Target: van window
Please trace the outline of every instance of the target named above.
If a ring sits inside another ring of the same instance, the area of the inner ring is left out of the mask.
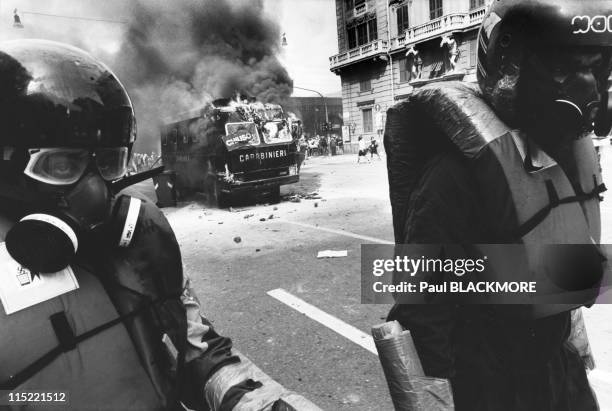
[[[247,145],[259,145],[259,134],[256,125],[251,122],[241,122],[239,123],[226,123],[225,128],[226,134],[223,139],[228,149],[234,148]]]
[[[271,144],[272,143],[284,142],[288,142],[292,141],[292,136],[289,129],[287,125],[280,121],[269,121],[264,124],[263,129],[263,134],[265,143]]]

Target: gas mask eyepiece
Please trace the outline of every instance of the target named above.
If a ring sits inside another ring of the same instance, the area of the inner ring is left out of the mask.
[[[80,148],[40,148],[28,150],[29,160],[24,170],[24,174],[35,180],[51,185],[69,185],[77,183],[85,173],[92,162],[102,178],[107,181],[115,180],[124,175],[127,170],[128,151],[127,147],[113,147],[109,148],[98,148],[92,151]]]

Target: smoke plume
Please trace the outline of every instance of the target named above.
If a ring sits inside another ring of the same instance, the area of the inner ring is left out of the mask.
[[[238,92],[255,97],[264,102],[282,103],[292,92],[292,81],[276,57],[280,46],[280,29],[278,23],[265,13],[263,0],[130,0],[108,0],[104,2],[75,0],[49,0],[43,4],[37,0],[9,0],[2,6],[5,11],[19,6],[25,29],[17,30],[4,23],[0,28],[0,34],[5,38],[33,37],[66,42],[85,49],[102,60],[115,72],[130,94],[136,110],[138,129],[137,150],[148,151],[159,148],[159,124],[183,112],[201,107],[212,99],[232,96]],[[125,22],[121,24],[64,18],[60,15],[94,17]],[[47,13],[43,15],[28,13],[33,11]]]
[[[196,0],[164,1],[139,0],[134,3],[129,14],[128,27],[120,49],[112,63],[118,75],[130,90],[137,111],[140,137],[155,138],[159,135],[159,123],[180,113],[202,106],[212,99],[233,96],[237,91],[252,96],[262,101],[280,103],[292,93],[292,81],[276,57],[280,39],[279,26],[264,14],[263,1]]]

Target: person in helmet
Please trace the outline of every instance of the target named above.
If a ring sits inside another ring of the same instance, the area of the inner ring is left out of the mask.
[[[592,244],[600,241],[599,194],[604,190],[590,134],[608,135],[611,121],[607,82],[611,72],[612,31],[608,25],[612,14],[612,3],[605,1],[551,0],[494,0],[483,22],[478,38],[478,87],[456,82],[430,84],[414,91],[407,103],[401,103],[389,111],[385,147],[388,157],[389,180],[396,244],[521,244],[527,254],[536,253],[539,244]],[[591,298],[568,306],[474,305],[413,305],[397,303],[388,316],[410,330],[426,375],[450,379],[456,410],[598,410],[597,400],[587,381],[585,365],[575,347],[569,342],[571,309],[594,302]],[[602,274],[602,259],[593,248],[588,248],[575,267],[592,267],[592,278],[576,269],[564,280],[573,284],[583,281],[594,284]],[[544,272],[562,270],[562,264],[540,267]]]
[[[274,401],[280,393],[250,379],[253,371],[233,353],[231,340],[217,334],[200,312],[200,305],[183,273],[179,245],[163,213],[147,200],[120,194],[119,190],[140,179],[125,176],[136,133],[134,113],[128,94],[113,73],[103,64],[83,51],[64,44],[39,40],[0,42],[0,239],[0,304],[0,390],[16,391],[50,389],[66,393],[66,405],[75,410],[157,410],[182,409],[181,402],[193,409],[229,409],[254,397]],[[20,409],[30,409],[28,405],[14,405]]]

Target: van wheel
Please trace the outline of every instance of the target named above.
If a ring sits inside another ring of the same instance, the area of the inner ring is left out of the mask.
[[[280,203],[281,196],[280,195],[280,186],[276,186],[271,190],[270,197],[270,201],[273,205],[274,204]]]
[[[215,180],[213,184],[210,185],[208,197],[209,197],[210,204],[219,208],[225,208],[229,206],[230,201],[230,196],[222,191],[219,183]]]

